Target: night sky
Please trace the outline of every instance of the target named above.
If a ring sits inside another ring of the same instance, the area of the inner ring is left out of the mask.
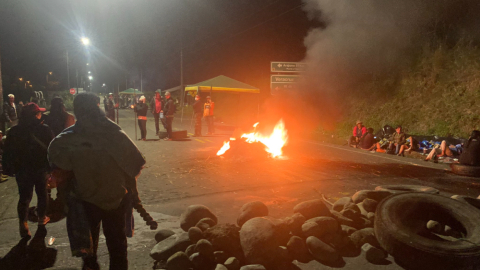
[[[269,92],[270,61],[300,61],[305,57],[304,37],[316,23],[309,20],[303,10],[301,0],[106,0],[0,0],[0,43],[4,92],[8,92],[11,84],[19,77],[27,78],[38,91],[46,84],[46,74],[53,71],[52,80],[59,80],[61,89],[67,89],[66,54],[68,50],[70,69],[70,86],[75,88],[77,71],[80,88],[88,70],[92,72],[95,91],[100,91],[104,82],[111,92],[119,83],[120,90],[125,89],[125,78],[128,78],[128,87],[139,87],[140,73],[143,73],[143,91],[172,88],[180,84],[180,50],[184,47],[184,84],[192,84],[220,75],[225,75],[260,88],[264,94]],[[92,45],[86,49],[79,40],[84,36],[90,38]]]

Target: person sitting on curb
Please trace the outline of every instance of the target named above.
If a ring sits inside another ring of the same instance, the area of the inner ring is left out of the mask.
[[[405,133],[402,132],[402,128],[400,125],[396,127],[396,131],[392,136],[390,139],[389,149],[390,151],[394,149],[392,148],[395,147],[395,154],[399,156],[403,156],[403,150],[402,146],[406,143],[406,137]]]
[[[356,123],[356,125],[353,129],[353,136],[351,136],[348,142],[348,145],[352,147],[356,146],[360,141],[360,139],[366,132],[367,134],[367,128],[364,126],[363,125],[362,121],[358,120]]]
[[[438,148],[434,147],[430,152],[428,156],[424,159],[425,161],[434,160],[434,162],[437,162],[439,156],[440,157],[454,157],[460,155],[462,151],[462,149],[461,145],[455,145],[451,144],[447,145],[447,141],[443,140]]]
[[[367,131],[362,137],[359,144],[360,148],[361,149],[365,150],[370,151],[374,150],[376,147],[376,142],[374,134],[374,129],[372,128],[368,128]]]

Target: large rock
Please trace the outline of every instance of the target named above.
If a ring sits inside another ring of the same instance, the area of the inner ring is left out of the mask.
[[[306,263],[311,260],[310,254],[306,246],[305,241],[305,240],[297,236],[292,236],[288,242],[287,245],[287,249],[294,259],[300,262],[305,263]]]
[[[170,230],[164,229],[159,231],[155,234],[155,239],[157,243],[162,241],[171,236],[175,234],[176,233]]]
[[[333,233],[337,232],[340,227],[338,221],[332,217],[316,217],[318,218],[313,218],[307,221],[308,222],[314,222],[318,224],[324,231],[324,233]]]
[[[193,267],[193,265],[188,256],[184,253],[180,251],[172,255],[167,261],[166,266],[166,270],[184,270]]]
[[[365,244],[367,243],[378,248],[381,248],[380,244],[375,236],[374,229],[372,228],[364,228],[366,229],[362,229],[355,232],[350,235],[350,239],[351,239],[356,248],[360,248]]]
[[[283,222],[293,234],[297,235],[301,234],[301,228],[303,224],[304,222],[305,224],[306,219],[304,216],[299,213],[295,213],[295,214],[289,217],[284,218],[283,221]]]
[[[201,239],[196,243],[195,252],[197,252],[202,255],[209,257],[213,257],[213,251],[214,253],[213,246],[209,241],[205,239]]]
[[[308,250],[309,250],[311,255],[317,260],[324,262],[334,262],[338,260],[340,256],[339,255],[337,251],[332,247],[319,239],[313,236],[307,238],[306,243]]]
[[[224,264],[227,268],[229,270],[239,270],[241,265],[240,266],[240,262],[237,258],[233,257],[231,257],[227,259]]]
[[[213,257],[203,255],[197,252],[197,253],[192,254],[189,258],[192,263],[194,267],[194,269],[212,269],[216,266],[216,262],[214,261]]]
[[[346,204],[354,203],[353,202],[351,198],[352,197],[343,197],[339,199],[333,204],[332,209],[339,212],[343,210]]]
[[[247,221],[253,218],[258,217],[263,217],[268,216],[269,211],[268,210],[267,206],[263,203],[259,201],[254,201],[243,205],[240,210],[240,214],[237,219],[237,223],[241,228],[243,224]]]
[[[362,251],[363,251],[368,262],[375,263],[380,263],[384,261],[388,257],[388,253],[385,250],[377,248],[367,243],[362,246]]]
[[[241,267],[240,270],[266,270],[266,268],[262,265],[256,264],[252,264],[254,265],[246,265]]]
[[[240,231],[240,243],[247,263],[252,264],[260,264],[270,268],[274,268],[276,255],[278,246],[280,246],[279,239],[276,234],[275,229],[275,225],[270,221],[264,218],[257,217],[246,222],[242,227]]]
[[[347,235],[349,236],[358,230],[354,228],[346,225],[341,225],[342,232]]]
[[[209,218],[216,222],[217,224],[218,220],[217,217],[214,215],[208,207],[201,205],[191,205],[186,208],[186,209],[182,214],[180,218],[180,224],[181,228],[185,231],[187,231],[192,227],[193,227],[201,220],[205,218]]]
[[[228,270],[227,267],[221,264],[217,264],[216,268],[214,269],[217,270]]]
[[[195,227],[199,228],[202,232],[216,225],[217,223],[213,220],[210,218],[203,218],[197,223]]]
[[[384,199],[389,196],[394,194],[394,192],[385,190],[362,190],[357,192],[352,196],[353,203],[354,201],[355,205],[356,203],[360,203],[366,199],[367,198],[372,199],[378,202],[382,201]]]
[[[215,226],[206,230],[203,234],[205,238],[212,244],[215,251],[224,251],[240,260],[243,264],[244,258],[242,248],[240,243],[239,228],[232,224],[219,224]]]
[[[153,259],[157,261],[166,260],[170,257],[177,252],[185,250],[188,246],[192,244],[188,236],[188,233],[183,233],[179,234],[173,235],[158,243],[154,246],[150,253],[150,255]]]
[[[377,207],[378,203],[377,201],[372,199],[366,198],[363,202],[363,207],[364,207],[366,211],[371,212],[375,212]]]
[[[325,204],[322,199],[315,199],[317,200],[312,200],[300,203],[293,208],[294,213],[299,213],[303,215],[307,220],[315,217],[326,216],[331,216],[331,214],[329,210]]]
[[[196,245],[197,244],[193,244],[189,246],[188,246],[186,250],[185,251],[186,255],[190,257],[191,255],[195,253]]]
[[[190,229],[189,227],[188,233],[189,239],[194,243],[198,242],[199,240],[204,238],[202,230],[197,227],[191,227]]]
[[[228,255],[223,251],[215,251],[214,254],[214,259],[217,264],[222,264],[228,259]]]

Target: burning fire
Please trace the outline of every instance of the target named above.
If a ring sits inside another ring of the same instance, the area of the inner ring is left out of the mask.
[[[241,138],[245,138],[246,142],[251,143],[260,142],[266,146],[265,151],[269,153],[273,158],[278,157],[282,155],[282,149],[286,144],[288,140],[287,129],[286,131],[285,126],[283,120],[280,120],[274,128],[273,132],[269,135],[265,136],[255,131],[256,128],[259,123],[253,124],[254,130],[252,133],[245,133],[241,135]],[[224,143],[223,147],[217,152],[217,155],[220,156],[224,154],[230,147],[230,141]],[[235,140],[235,138],[230,138],[231,141]]]
[[[221,149],[217,152],[217,156],[219,156],[223,155],[226,151],[230,149],[230,141],[226,142],[224,142],[224,144]]]

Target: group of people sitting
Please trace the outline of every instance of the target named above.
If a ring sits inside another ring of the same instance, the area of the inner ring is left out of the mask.
[[[453,158],[461,164],[476,166],[480,166],[480,131],[473,130],[468,140],[458,143],[454,143],[443,140],[439,142],[427,141],[428,140],[420,141],[413,136],[407,136],[400,125],[395,128],[395,131],[389,126],[384,127],[381,131],[374,135],[374,128],[366,128],[361,121],[357,121],[352,135],[348,141],[349,146],[369,151],[393,154],[403,157],[405,152],[410,153],[413,151],[418,151],[427,154],[425,161],[431,160],[436,162],[440,158]]]

